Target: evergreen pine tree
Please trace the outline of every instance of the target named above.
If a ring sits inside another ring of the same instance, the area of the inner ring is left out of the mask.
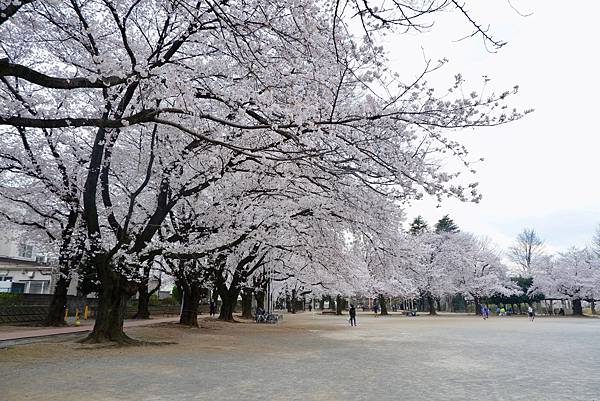
[[[436,224],[435,229],[436,233],[440,233],[444,232],[451,233],[456,233],[460,231],[458,227],[448,215],[446,215],[440,219]]]
[[[419,215],[413,221],[410,225],[409,232],[409,233],[413,235],[417,235],[422,234],[422,233],[427,231],[428,227],[428,225],[426,221]]]

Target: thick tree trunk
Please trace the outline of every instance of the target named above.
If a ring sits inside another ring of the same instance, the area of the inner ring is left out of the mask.
[[[80,256],[73,256],[73,231],[77,223],[79,217],[79,213],[76,208],[70,210],[66,226],[62,232],[62,242],[59,257],[59,277],[54,289],[52,300],[44,324],[47,326],[62,326],[66,324],[64,317],[67,304],[67,296],[70,279],[71,267],[80,262]]]
[[[319,309],[322,311],[324,308],[325,297],[321,297],[321,299],[319,301]]]
[[[289,304],[289,311],[294,314],[296,313],[297,307],[297,294],[296,290],[292,290],[291,296]]]
[[[43,325],[50,326],[64,326],[66,323],[64,317],[67,304],[67,295],[69,283],[69,278],[61,274],[56,284],[50,306],[45,320]]]
[[[574,316],[582,316],[583,314],[582,308],[581,301],[580,299],[576,299],[572,301],[573,315]]]
[[[437,315],[435,307],[435,304],[433,296],[429,295],[427,297],[427,302],[429,306],[429,314],[432,315]]]
[[[250,289],[246,289],[242,291],[242,318],[251,319],[253,318],[252,313],[252,301],[253,291]]]
[[[150,294],[148,290],[148,281],[141,283],[138,288],[138,308],[137,312],[134,317],[136,319],[150,319],[149,306],[150,298]]]
[[[226,292],[220,292],[220,296],[222,301],[222,304],[220,309],[219,320],[226,321],[233,321],[233,315],[237,301],[238,296],[239,292],[231,289]]]
[[[478,297],[474,297],[475,311],[476,316],[480,316],[482,315],[481,311],[481,307],[480,300]]]
[[[259,308],[259,307],[264,310],[265,310],[265,305],[264,307],[265,301],[265,292],[261,290],[257,291],[255,291],[254,295],[256,300],[257,308]]]
[[[100,270],[101,289],[96,317],[96,321],[93,330],[83,342],[94,343],[112,342],[123,343],[136,342],[130,338],[123,331],[123,322],[125,318],[127,303],[128,299],[135,293],[137,289],[136,285],[127,281],[126,278],[120,275],[107,266],[103,266]]]
[[[591,313],[592,315],[596,315],[595,301],[591,300],[593,301],[590,301],[590,305]]]
[[[336,298],[336,315],[342,315],[343,313],[343,301],[341,295],[337,295]]]
[[[184,291],[182,299],[183,304],[179,323],[183,325],[194,327],[199,327],[197,318],[199,301],[200,301],[201,293],[198,283],[193,285],[189,285]]]
[[[293,311],[293,307],[291,299],[289,295],[290,294],[286,294],[285,301],[286,305],[286,309],[288,313],[294,313]]]
[[[380,294],[378,298],[379,302],[380,310],[380,315],[388,315],[387,306],[385,297],[381,294]]]

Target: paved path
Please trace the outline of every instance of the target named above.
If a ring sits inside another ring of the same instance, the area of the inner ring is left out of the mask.
[[[93,321],[89,321],[87,322],[83,322],[81,326],[73,326],[54,328],[33,328],[30,330],[24,330],[0,333],[0,342],[5,341],[12,341],[33,338],[78,333],[91,331],[93,327]],[[179,317],[172,317],[168,318],[163,318],[143,320],[131,320],[123,322],[125,328],[149,325],[153,324],[169,322],[175,322],[179,321]]]

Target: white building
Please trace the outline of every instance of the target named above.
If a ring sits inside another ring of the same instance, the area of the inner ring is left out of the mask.
[[[39,294],[52,294],[55,283],[56,261],[48,258],[36,252],[35,245],[24,242],[18,242],[12,241],[4,237],[0,237],[0,292],[26,293]],[[69,292],[70,295],[76,293],[76,280],[73,280]]]

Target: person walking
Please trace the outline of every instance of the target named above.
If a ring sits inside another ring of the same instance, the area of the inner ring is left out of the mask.
[[[486,309],[485,305],[481,305],[480,308],[481,315],[484,320],[486,320],[486,314],[485,309]]]
[[[488,306],[485,306],[484,310],[485,314],[485,317],[486,321],[488,317],[489,319],[489,314],[490,310],[489,310]]]
[[[351,325],[352,326],[356,326],[356,310],[353,304],[350,304],[349,315],[350,316],[349,321]]]
[[[529,321],[533,322],[534,320],[534,311],[531,305],[529,305],[528,308],[528,313]]]
[[[213,317],[216,313],[216,306],[214,300],[211,300],[209,305],[209,309],[210,317]]]

